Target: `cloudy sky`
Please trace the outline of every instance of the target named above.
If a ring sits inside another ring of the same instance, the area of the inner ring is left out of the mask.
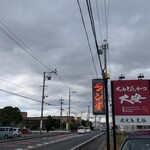
[[[86,0],[80,0],[80,4],[84,19],[89,39],[92,52],[92,56],[89,48],[78,5],[77,0],[4,0],[0,0],[0,62],[1,66],[0,73],[0,108],[7,106],[17,107],[22,111],[27,111],[29,116],[40,116],[41,108],[41,102],[43,78],[43,72],[51,72],[57,69],[57,75],[52,73],[51,74],[51,80],[46,80],[45,95],[47,96],[44,101],[52,105],[44,104],[44,115],[60,115],[60,99],[63,98],[63,115],[67,115],[68,109],[69,90],[70,88],[71,96],[71,115],[81,116],[87,118],[88,106],[90,106],[90,115],[92,118],[92,79],[97,78],[96,69],[98,73],[98,77],[101,78],[101,72],[90,23],[87,9]],[[150,1],[146,0],[111,0],[102,1],[104,0],[95,0],[91,1],[92,7],[98,44],[100,47],[104,39],[107,39],[109,46],[107,53],[107,67],[111,77],[109,81],[118,79],[120,74],[124,74],[127,79],[137,79],[138,74],[143,73],[145,78],[149,80],[150,72],[150,63],[149,59],[150,53],[149,49],[150,45],[149,38],[150,40],[150,8],[149,10]],[[28,99],[13,95],[13,93],[30,98]],[[92,57],[95,59],[93,64]],[[78,93],[71,93],[74,91]]]

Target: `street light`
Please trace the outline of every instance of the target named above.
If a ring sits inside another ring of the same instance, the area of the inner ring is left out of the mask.
[[[69,130],[70,128],[70,107],[71,95],[78,92],[75,91],[70,91],[70,88],[69,90]]]
[[[125,79],[125,75],[123,74],[122,73],[119,77],[119,80],[121,80]]]
[[[138,78],[139,80],[144,78],[144,74],[142,73],[141,72],[138,76]]]
[[[40,127],[40,134],[42,134],[43,122],[43,111],[44,99],[49,96],[45,96],[45,92],[44,94],[45,88],[45,81],[47,80],[51,80],[52,75],[49,74],[56,74],[57,70],[56,72],[56,68],[55,71],[49,72],[43,72],[43,84],[42,88],[43,86],[42,91],[42,99],[41,110],[41,114]],[[47,77],[46,75],[47,73]]]

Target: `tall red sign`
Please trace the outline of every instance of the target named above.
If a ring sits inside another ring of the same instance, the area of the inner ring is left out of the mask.
[[[119,80],[117,81],[112,81],[113,97],[114,109],[116,124],[121,125],[119,124],[145,125],[150,124],[150,101],[149,80]]]
[[[104,98],[104,80],[102,79],[93,79],[92,82],[92,91],[93,107],[93,114],[96,115],[101,114],[105,114]]]

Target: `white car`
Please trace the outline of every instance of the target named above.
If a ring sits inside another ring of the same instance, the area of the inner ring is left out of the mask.
[[[12,129],[13,131],[13,136],[16,137],[21,137],[21,133],[22,135],[21,130],[20,128],[14,128]]]
[[[11,127],[0,127],[0,138],[4,139],[2,138],[6,139],[14,137],[13,136],[13,132]]]
[[[86,130],[84,126],[79,126],[77,132],[78,134],[82,134],[86,133]]]
[[[91,131],[92,130],[88,127],[85,127],[86,131],[86,133],[90,133]]]

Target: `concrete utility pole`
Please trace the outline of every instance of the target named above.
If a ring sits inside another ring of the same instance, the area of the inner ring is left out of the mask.
[[[105,96],[106,100],[105,98],[106,104],[106,121],[107,135],[107,150],[110,150],[110,144],[109,129],[109,109],[108,94],[108,78],[110,78],[106,75],[108,75],[107,72],[107,53],[106,52],[108,48],[108,44],[106,40],[103,41],[106,43],[102,44],[102,47],[104,51],[104,62],[103,77],[105,85]]]
[[[96,114],[95,117],[95,129],[97,129],[96,122]]]
[[[43,109],[44,101],[45,97],[49,97],[47,96],[45,96],[45,81],[47,80],[51,80],[52,74],[57,74],[57,73],[56,69],[55,71],[49,72],[43,72],[43,80],[42,93],[42,99],[41,110],[41,114],[40,127],[40,134],[42,134],[43,122]],[[47,77],[46,75],[47,73]]]
[[[88,104],[88,113],[87,117],[88,125],[89,126],[90,113],[90,106]]]
[[[60,106],[60,131],[62,127],[61,128],[62,124],[62,110],[63,112],[62,105],[64,100],[62,98],[59,100],[61,105]]]
[[[70,130],[70,125],[71,120],[70,115],[70,107],[71,95],[74,93],[78,93],[75,91],[73,91],[71,92],[69,87],[69,123],[68,121],[69,125],[69,126],[68,126]]]
[[[110,144],[109,129],[109,109],[108,94],[108,84],[109,74],[107,74],[107,54],[106,52],[108,48],[108,45],[107,40],[104,40],[104,44],[102,44],[102,45],[98,51],[98,55],[100,60],[100,55],[102,55],[104,51],[104,68],[102,69],[102,64],[100,64],[100,66],[102,70],[102,77],[103,76],[105,91],[104,89],[105,93],[105,107],[106,105],[105,109],[106,108],[105,112],[106,118],[106,122],[107,134],[106,138],[107,136],[107,150],[110,150]]]

